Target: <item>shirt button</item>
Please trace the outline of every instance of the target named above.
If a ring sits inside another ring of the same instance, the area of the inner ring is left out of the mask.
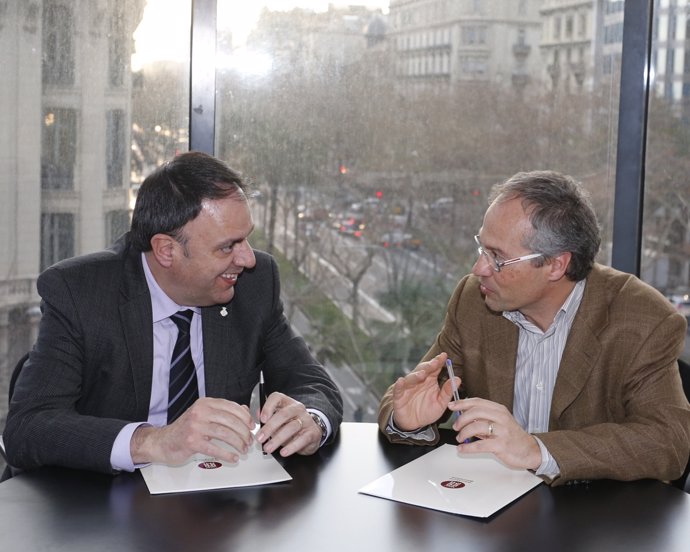
[[[543,383],[544,382],[540,382],[536,385],[536,389],[539,391],[543,391],[544,386]]]

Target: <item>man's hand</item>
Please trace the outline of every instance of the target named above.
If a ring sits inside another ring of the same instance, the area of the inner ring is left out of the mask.
[[[262,410],[259,414],[260,419],[263,424],[257,435],[257,439],[263,446],[263,450],[268,453],[272,453],[281,447],[280,455],[286,457],[296,453],[302,455],[309,455],[314,453],[318,450],[322,437],[322,433],[303,404],[279,392],[275,392],[268,396]]]
[[[255,425],[248,407],[227,400],[214,398],[200,398],[172,424],[159,428],[144,426],[137,428],[132,437],[130,448],[134,464],[158,462],[170,465],[178,465],[183,463],[196,453],[214,457],[231,463],[238,462],[240,453],[245,453],[253,441],[252,431]],[[214,439],[231,445],[237,452],[228,449],[214,443]]]
[[[505,406],[488,400],[476,398],[471,398],[450,403],[449,408],[453,411],[462,412],[452,426],[458,433],[457,440],[460,444],[457,451],[464,453],[492,452],[505,464],[513,468],[538,469],[541,464],[541,451],[536,439],[520,426]],[[466,440],[475,437],[479,440],[465,444]]]
[[[437,421],[447,408],[452,396],[452,389],[450,380],[445,382],[443,387],[439,388],[438,381],[438,375],[445,364],[447,353],[441,353],[429,361],[420,363],[413,371],[395,382],[393,389],[393,415],[395,426],[399,429],[405,431],[412,431]],[[455,378],[458,386],[459,386],[459,378]]]

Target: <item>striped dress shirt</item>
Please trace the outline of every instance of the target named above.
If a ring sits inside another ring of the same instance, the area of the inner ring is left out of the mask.
[[[513,415],[520,426],[529,433],[542,433],[548,431],[550,410],[554,388],[562,356],[572,324],[581,302],[585,287],[585,280],[580,280],[574,287],[547,330],[543,331],[524,317],[520,311],[504,311],[503,316],[519,327],[519,336],[515,375]],[[559,474],[559,469],[555,460],[547,450],[541,441],[537,438],[542,454],[542,463],[536,474],[554,477]]]

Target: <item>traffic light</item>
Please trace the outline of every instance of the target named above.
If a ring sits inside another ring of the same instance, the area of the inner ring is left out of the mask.
[[[348,171],[346,166],[345,165],[341,163],[339,166],[338,170],[341,175],[343,175],[347,174]]]
[[[380,200],[382,199],[383,195],[383,191],[379,190],[378,189],[375,193],[376,198]]]

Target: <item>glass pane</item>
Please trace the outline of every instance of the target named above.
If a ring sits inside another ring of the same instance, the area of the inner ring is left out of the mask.
[[[652,92],[650,98],[645,183],[645,199],[641,277],[667,296],[674,306],[690,320],[690,177],[690,110],[690,20],[686,8],[668,0],[657,0],[654,9],[652,59]],[[682,358],[690,362],[690,341],[687,337]]]
[[[0,206],[0,422],[3,426],[7,405],[7,387],[14,364],[32,345],[40,315],[35,281],[40,270],[62,259],[104,248],[128,228],[133,197],[142,178],[176,151],[188,149],[189,59],[191,0],[113,0],[94,2],[71,0],[45,0],[41,2],[2,2],[0,40],[2,64],[0,115],[0,188],[3,197]]]
[[[432,342],[440,326],[449,295],[457,280],[470,270],[477,252],[472,237],[480,227],[491,185],[519,171],[548,168],[574,175],[591,191],[607,245],[610,241],[615,163],[615,145],[623,2],[599,3],[526,0],[517,2],[463,1],[382,1],[347,7],[321,2],[247,2],[226,0],[218,4],[217,153],[251,179],[257,192],[254,213],[258,229],[254,245],[272,252],[279,259],[287,314],[345,390],[346,419],[373,421],[380,394],[399,375],[413,368]],[[609,263],[610,246],[603,247],[600,261]]]

